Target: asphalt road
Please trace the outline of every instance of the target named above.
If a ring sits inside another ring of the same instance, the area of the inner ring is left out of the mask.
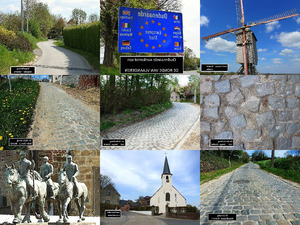
[[[225,221],[220,224],[242,224],[253,225],[257,224],[272,225],[300,225],[300,187],[294,185],[280,178],[259,169],[257,164],[249,163],[228,174],[227,174],[214,181],[205,183],[201,185],[201,192],[200,196],[201,200],[200,211],[201,218],[200,220],[202,225],[210,225],[214,221],[208,220],[208,214],[213,213],[231,213],[237,215],[237,220]]]
[[[122,212],[122,217],[120,218],[101,218],[100,223],[100,225],[199,225],[199,220],[197,221],[186,220],[172,219],[163,219],[159,217],[156,217],[139,214],[128,212]]]
[[[200,109],[199,105],[188,103],[173,103],[173,107],[168,110],[148,119],[141,121],[113,131],[105,132],[101,133],[101,138],[116,139],[125,139],[126,147],[120,147],[116,146],[110,147],[100,147],[105,150],[112,149],[137,150],[139,149],[148,150],[171,150],[175,148],[179,142],[185,138],[189,138],[185,135],[192,129],[194,124],[199,120],[200,113]],[[187,150],[197,150],[192,148]]]
[[[78,54],[67,49],[57,46],[53,44],[54,40],[48,40],[50,41],[40,42],[36,45],[42,50],[42,56],[38,59],[39,60],[32,65],[36,67],[36,74],[39,75],[97,75],[98,73],[94,71],[85,58]]]

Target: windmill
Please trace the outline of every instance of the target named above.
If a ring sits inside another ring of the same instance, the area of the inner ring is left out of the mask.
[[[241,66],[237,73],[246,75],[251,74],[259,74],[255,67],[258,61],[256,43],[257,40],[254,34],[249,27],[251,27],[276,21],[285,19],[299,15],[295,9],[284,12],[273,16],[256,21],[245,23],[243,3],[243,0],[235,0],[236,9],[238,24],[239,28],[233,28],[220,32],[204,37],[201,39],[207,42],[208,41],[219,36],[231,33],[236,35],[236,62],[241,64]]]

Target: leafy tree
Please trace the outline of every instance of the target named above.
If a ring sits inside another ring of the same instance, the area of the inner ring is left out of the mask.
[[[30,19],[29,22],[29,28],[30,32],[33,36],[37,38],[41,38],[42,34],[42,33],[40,29],[39,23],[34,19]]]
[[[47,37],[47,35],[50,31],[54,24],[54,20],[52,16],[49,11],[49,9],[47,4],[41,3],[40,2],[32,5],[31,18],[32,18],[39,22],[40,27],[42,34],[42,36]]]
[[[200,59],[196,58],[195,54],[194,54],[193,50],[187,47],[185,47],[184,54],[184,70],[193,70],[197,69],[200,64]]]
[[[242,157],[241,158],[244,163],[248,163],[249,161],[249,156],[247,152],[243,152],[242,155]]]
[[[89,22],[94,22],[99,20],[99,18],[98,14],[94,13],[95,14],[91,14],[89,17]]]
[[[8,30],[10,30],[16,32],[20,31],[21,23],[21,17],[19,13],[17,12],[13,14],[3,14],[2,13],[0,22],[1,26],[2,26]]]
[[[255,150],[257,151],[253,152],[251,157],[253,162],[264,160],[268,159],[267,155],[261,150]]]
[[[114,188],[115,186],[115,185],[110,177],[106,175],[104,175],[100,173],[100,189],[102,189],[109,185],[110,183]]]
[[[72,15],[72,19],[74,19],[76,23],[76,25],[82,24],[86,19],[87,15],[86,12],[81,9],[79,9],[75,8],[74,10],[73,8]]]
[[[26,22],[27,32],[29,32],[29,19],[31,15],[31,13],[33,9],[33,5],[36,4],[36,0],[24,0],[23,3],[24,1],[23,5],[24,3],[24,15],[26,19]]]

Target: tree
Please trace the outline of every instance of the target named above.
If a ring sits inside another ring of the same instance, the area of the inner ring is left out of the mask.
[[[114,67],[114,53],[117,47],[118,37],[118,28],[119,8],[120,6],[138,8],[149,9],[164,10],[179,11],[181,6],[181,0],[100,0],[100,23],[101,43],[104,43],[105,48],[104,51],[104,58],[103,62],[104,66],[110,67]]]
[[[249,156],[247,152],[243,152],[242,155],[242,157],[241,158],[244,163],[248,163],[249,161]]]
[[[89,17],[89,22],[94,22],[99,20],[99,18],[98,14],[94,13],[95,14],[91,14]]]
[[[105,175],[104,175],[100,173],[100,189],[102,189],[109,185],[110,183],[114,188],[115,186],[115,185],[112,181],[112,180],[109,176]]]
[[[272,150],[271,164],[271,168],[274,168],[274,162],[275,150]]]
[[[74,10],[73,8],[72,15],[72,19],[74,19],[76,23],[76,25],[82,24],[86,19],[87,15],[86,12],[81,9],[79,9],[75,8]]]
[[[26,31],[29,32],[29,20],[31,13],[33,9],[33,5],[36,4],[36,0],[24,0],[24,13],[26,20],[26,27],[27,25]]]
[[[195,54],[194,54],[193,50],[187,47],[185,47],[184,52],[184,70],[193,70],[197,69],[200,64],[200,62],[198,65],[198,63],[200,59],[196,58]]]
[[[31,18],[32,18],[39,22],[40,28],[42,32],[42,34],[45,38],[47,36],[54,24],[54,19],[52,15],[50,14],[49,9],[47,4],[41,3],[37,3],[32,5]]]

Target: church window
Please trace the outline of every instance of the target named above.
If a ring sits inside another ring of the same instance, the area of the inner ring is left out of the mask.
[[[177,202],[177,195],[175,193],[175,202]]]
[[[170,201],[170,194],[168,193],[166,193],[166,201]]]
[[[107,191],[106,195],[109,196],[110,195],[110,191]]]

